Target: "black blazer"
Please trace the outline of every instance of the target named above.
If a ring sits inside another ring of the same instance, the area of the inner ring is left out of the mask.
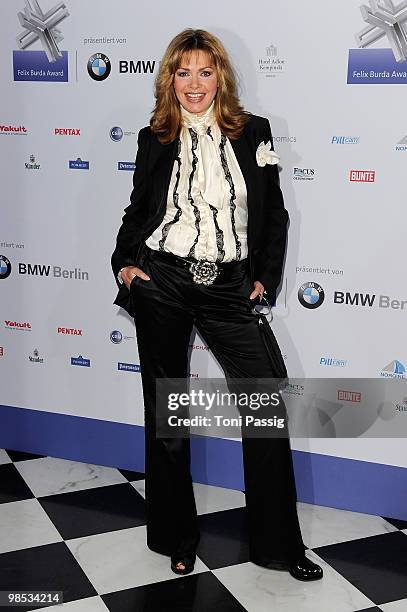
[[[265,287],[269,301],[274,304],[276,295],[276,291],[281,279],[286,243],[288,214],[285,208],[280,185],[278,168],[276,164],[267,164],[263,167],[258,166],[256,159],[256,150],[261,141],[273,143],[270,125],[268,119],[251,114],[241,137],[230,141],[245,180],[247,193],[248,219],[247,235],[250,276],[252,281],[259,280]],[[177,138],[168,144],[161,144],[148,125],[139,131],[135,170],[133,176],[133,189],[130,196],[130,204],[124,209],[125,213],[117,237],[115,249],[111,257],[111,265],[119,290],[113,303],[122,307],[133,317],[134,313],[129,291],[125,285],[118,282],[117,275],[121,268],[128,265],[137,265],[139,252],[144,241],[162,222],[166,208],[167,195],[179,139]]]

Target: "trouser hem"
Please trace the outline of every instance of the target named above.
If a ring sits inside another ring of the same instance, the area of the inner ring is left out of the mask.
[[[170,557],[172,553],[171,553],[170,549],[166,548],[163,548],[151,543],[147,542],[147,547],[154,552]]]

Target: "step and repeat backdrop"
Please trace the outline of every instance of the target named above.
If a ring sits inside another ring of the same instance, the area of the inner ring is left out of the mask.
[[[407,462],[403,433],[407,420],[407,392],[401,383],[406,377],[407,351],[407,291],[405,271],[407,128],[405,117],[407,74],[407,2],[349,0],[345,3],[317,0],[304,6],[299,0],[213,1],[207,3],[110,1],[2,0],[0,11],[0,138],[1,160],[0,280],[1,303],[0,341],[1,405],[133,425],[144,425],[139,358],[133,320],[113,303],[117,288],[109,265],[116,234],[131,191],[138,130],[148,124],[154,103],[153,88],[161,57],[170,39],[187,26],[207,29],[223,40],[237,71],[241,99],[246,109],[270,119],[276,152],[281,156],[281,184],[290,218],[289,239],[283,278],[271,324],[280,343],[290,376],[295,379],[285,392],[290,407],[302,407],[309,383],[315,393],[315,378],[334,381],[319,410],[333,420],[337,407],[345,406],[359,423],[358,438],[338,439],[318,438],[321,421],[314,420],[315,437],[292,439],[293,449],[405,467]],[[191,336],[190,378],[223,377],[223,373],[197,333]],[[364,422],[362,415],[367,399],[376,408]]]

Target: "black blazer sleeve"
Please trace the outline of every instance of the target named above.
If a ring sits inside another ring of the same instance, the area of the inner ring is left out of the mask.
[[[132,315],[132,310],[130,300],[130,293],[125,284],[120,284],[117,278],[117,274],[121,268],[130,265],[136,265],[138,247],[141,243],[141,235],[143,224],[147,214],[147,172],[150,138],[149,127],[143,127],[138,134],[138,145],[133,176],[133,186],[130,198],[130,203],[124,210],[125,214],[122,218],[122,223],[118,231],[115,249],[111,257],[111,264],[113,272],[119,291],[114,303],[122,307]]]
[[[266,176],[264,205],[262,219],[263,226],[262,231],[263,240],[256,255],[254,269],[254,280],[259,280],[265,287],[270,302],[275,303],[276,292],[281,280],[287,237],[287,227],[289,216],[284,204],[284,200],[280,185],[279,173],[277,164],[266,164],[263,169]],[[271,142],[271,149],[274,150],[271,128],[268,119],[263,118],[262,135],[258,141]]]

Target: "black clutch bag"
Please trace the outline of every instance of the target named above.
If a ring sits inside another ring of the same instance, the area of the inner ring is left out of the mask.
[[[257,312],[259,330],[263,340],[267,354],[268,354],[271,364],[274,378],[279,379],[279,387],[285,386],[288,381],[288,375],[285,363],[280,350],[278,343],[274,334],[265,315]]]

